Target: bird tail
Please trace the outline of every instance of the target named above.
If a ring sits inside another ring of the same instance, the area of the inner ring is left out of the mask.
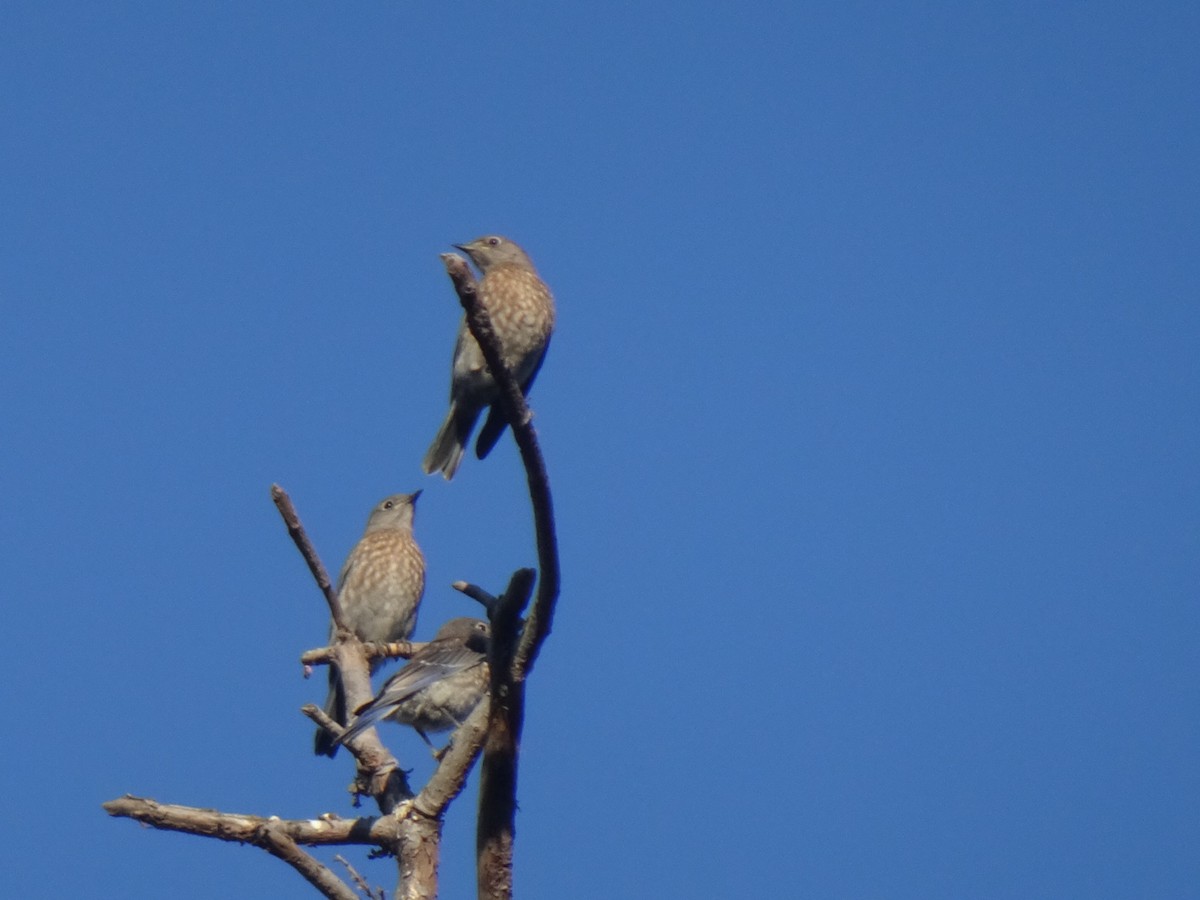
[[[492,406],[477,439],[476,446],[476,457],[483,460],[494,447],[508,427],[508,421],[498,403]]]
[[[326,713],[339,724],[345,724],[347,717],[345,696],[340,679],[334,667],[330,665],[329,679],[330,687],[328,696],[324,708]],[[314,738],[314,754],[323,755],[333,758],[338,750],[339,742],[325,729],[318,726]]]
[[[441,470],[446,480],[451,480],[459,467],[464,451],[480,412],[479,408],[461,407],[457,401],[452,401],[448,414],[427,452],[423,461],[423,470],[427,475]]]
[[[350,722],[346,729],[334,742],[334,750],[339,745],[351,740],[363,731],[372,726],[381,718],[382,718],[395,709],[395,704],[389,703],[378,703],[373,701],[363,705],[358,711],[354,720]]]

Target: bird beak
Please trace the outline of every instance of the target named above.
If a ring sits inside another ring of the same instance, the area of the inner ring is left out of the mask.
[[[409,495],[410,503],[414,505],[421,494],[423,489],[418,489],[418,490]]]
[[[465,245],[453,244],[452,246],[456,249],[468,254],[470,253],[469,245]]]

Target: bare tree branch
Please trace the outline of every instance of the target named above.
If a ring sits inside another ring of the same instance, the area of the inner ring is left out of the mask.
[[[501,349],[486,309],[479,299],[475,280],[466,261],[455,253],[445,253],[441,258],[466,314],[466,321],[481,350],[500,391],[498,402],[511,427],[525,467],[533,510],[540,577],[536,599],[528,618],[514,662],[521,680],[531,670],[541,646],[551,630],[555,604],[560,590],[560,569],[553,506],[547,471],[532,423],[532,414],[519,385],[502,360]]]
[[[413,807],[427,817],[438,818],[444,814],[449,805],[461,792],[465,786],[468,774],[481,750],[486,732],[489,706],[489,698],[485,696],[462,725],[453,734],[448,750],[443,756],[436,771],[419,795],[413,801]]]
[[[539,570],[519,569],[499,599],[476,585],[456,581],[454,587],[486,607],[494,635],[489,650],[489,692],[451,739],[426,787],[414,798],[403,770],[372,728],[347,743],[357,763],[356,794],[372,794],[384,815],[376,818],[343,819],[331,814],[308,820],[287,820],[165,804],[129,795],[102,805],[111,816],[131,818],[153,827],[259,846],[294,868],[326,897],[344,900],[356,897],[354,890],[300,847],[304,845],[370,845],[396,857],[399,882],[394,896],[408,900],[431,900],[436,897],[442,820],[451,802],[462,792],[474,761],[483,753],[477,849],[480,896],[500,900],[512,896],[512,853],[520,737],[523,725],[525,680],[550,629],[560,586],[560,570],[549,481],[529,408],[510,371],[504,367],[486,309],[480,304],[473,275],[463,258],[448,253],[442,257],[467,315],[467,322],[499,387],[498,406],[512,428],[526,471],[533,511]],[[336,591],[285,490],[273,484],[270,495],[328,605],[335,632],[331,646],[308,651],[300,659],[306,667],[323,664],[337,667],[349,709],[359,708],[373,697],[368,663],[376,658],[409,657],[423,645],[406,642],[364,644],[348,629]],[[306,706],[303,713],[337,736],[343,728],[316,706]],[[367,881],[343,860],[355,884],[368,896],[375,896]],[[537,595],[526,621],[521,620],[537,580]]]
[[[462,581],[455,581],[451,586],[465,595],[481,604],[487,612],[490,618],[498,602],[496,597],[477,585]]]
[[[515,572],[498,603],[491,621],[492,637],[489,647],[490,707],[481,768],[476,850],[478,894],[479,898],[508,898],[512,896],[512,857],[515,823],[519,741],[523,723],[524,701],[524,680],[514,677],[513,659],[518,647],[522,613],[529,601],[535,578],[533,569],[522,569]]]
[[[406,827],[402,829],[397,857],[399,866],[399,880],[395,894],[396,900],[436,900],[438,889],[438,871],[440,859],[441,821],[420,815],[412,815],[405,820]]]
[[[552,499],[546,467],[532,422],[532,415],[520,386],[503,362],[500,345],[485,307],[480,301],[475,280],[466,261],[454,253],[440,256],[466,314],[466,321],[500,390],[497,401],[513,432],[526,472],[534,519],[539,572],[537,596],[522,630],[519,621],[533,586],[533,571],[523,570],[516,572],[500,602],[489,604],[470,591],[454,585],[487,606],[492,621],[490,707],[481,776],[479,817],[477,827],[477,864],[478,896],[490,900],[508,900],[512,895],[512,858],[519,746],[524,712],[524,683],[551,628],[555,606],[560,590],[560,569]]]
[[[277,484],[272,484],[271,489],[271,496],[294,542],[301,553],[326,600],[335,626],[340,630],[347,630],[338,598],[328,574],[317,554],[301,523],[288,494]]]
[[[349,845],[376,846],[397,857],[400,879],[396,896],[413,900],[427,900],[436,896],[438,854],[441,820],[424,815],[409,802],[399,806],[394,815],[372,818],[344,819],[332,814],[309,820],[288,820],[159,803],[154,800],[127,795],[102,806],[113,817],[126,817],[161,830],[170,830],[239,843],[250,843],[260,846],[296,867],[328,897],[341,898],[356,896],[327,869],[305,854],[300,854],[322,869],[341,887],[341,894],[312,878],[319,873],[300,858],[298,845]]]
[[[346,729],[338,723],[323,709],[313,704],[307,704],[301,707],[301,712],[315,723],[328,731],[336,738]]]
[[[391,816],[346,819],[332,814],[327,814],[317,819],[289,820],[171,804],[163,804],[151,799],[127,795],[101,805],[112,817],[129,818],[157,829],[181,832],[237,843],[255,843],[255,833],[272,822],[278,831],[298,844],[310,846],[329,845],[357,845],[389,847],[400,838],[401,819]]]
[[[168,806],[130,796],[103,805],[111,815],[131,817],[157,828],[255,844],[289,863],[328,897],[355,897],[354,893],[327,868],[298,849],[296,843],[341,843],[374,844],[397,858],[401,879],[398,895],[422,898],[436,893],[437,844],[440,838],[440,822],[415,813],[405,801],[414,796],[405,773],[372,729],[350,742],[349,749],[358,763],[354,793],[372,795],[386,818],[378,820],[343,820],[331,817],[299,822],[234,815],[179,806]],[[372,699],[367,646],[342,624],[339,600],[286,492],[276,484],[270,492],[291,535],[323,593],[335,622],[334,643],[315,654],[338,668],[349,709],[356,708]],[[408,641],[389,645],[370,645],[370,656],[409,655],[415,649]],[[340,726],[313,705],[304,712],[321,725],[340,734]],[[404,872],[419,872],[421,884],[407,884]]]
[[[254,843],[264,849],[273,856],[286,862],[294,868],[326,897],[330,900],[358,900],[357,894],[343,882],[327,867],[308,854],[301,850],[294,840],[278,828],[276,820],[270,820],[256,832]]]

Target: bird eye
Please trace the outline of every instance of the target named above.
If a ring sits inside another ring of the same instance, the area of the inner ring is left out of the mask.
[[[385,509],[390,509],[394,507],[394,502],[390,500],[384,502],[383,507]]]
[[[501,243],[501,239],[497,237],[490,237],[487,241],[488,245],[492,247],[496,247]]]

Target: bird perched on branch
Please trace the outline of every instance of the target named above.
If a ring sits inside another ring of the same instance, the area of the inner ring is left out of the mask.
[[[489,676],[486,658],[490,630],[487,623],[474,618],[462,617],[450,620],[441,627],[433,640],[415,654],[408,663],[387,681],[375,698],[358,709],[356,717],[336,742],[346,742],[383,718],[412,726],[427,744],[434,748],[426,733],[445,731],[460,725],[476,706],[486,690]]]
[[[539,277],[529,257],[514,241],[493,234],[456,247],[470,257],[482,275],[477,287],[479,299],[487,311],[502,348],[502,358],[524,393],[528,392],[543,361],[554,326],[555,308],[551,292]],[[459,328],[453,360],[450,409],[422,464],[426,474],[441,471],[448,481],[453,478],[481,411],[491,407],[476,444],[477,458],[485,458],[509,424],[497,405],[498,389],[477,342],[469,331],[465,317]]]
[[[387,642],[409,639],[416,624],[418,609],[424,590],[425,560],[413,536],[414,505],[421,491],[410,494],[396,494],[383,499],[371,512],[363,535],[347,557],[338,580],[337,591],[346,624],[362,641]],[[337,669],[331,664],[329,674],[330,691],[324,710],[339,724],[345,725],[348,719],[344,690]],[[338,750],[332,735],[319,727],[314,738],[314,753],[333,757]],[[371,671],[377,670],[382,661],[372,662]],[[331,628],[331,645],[337,628]]]

